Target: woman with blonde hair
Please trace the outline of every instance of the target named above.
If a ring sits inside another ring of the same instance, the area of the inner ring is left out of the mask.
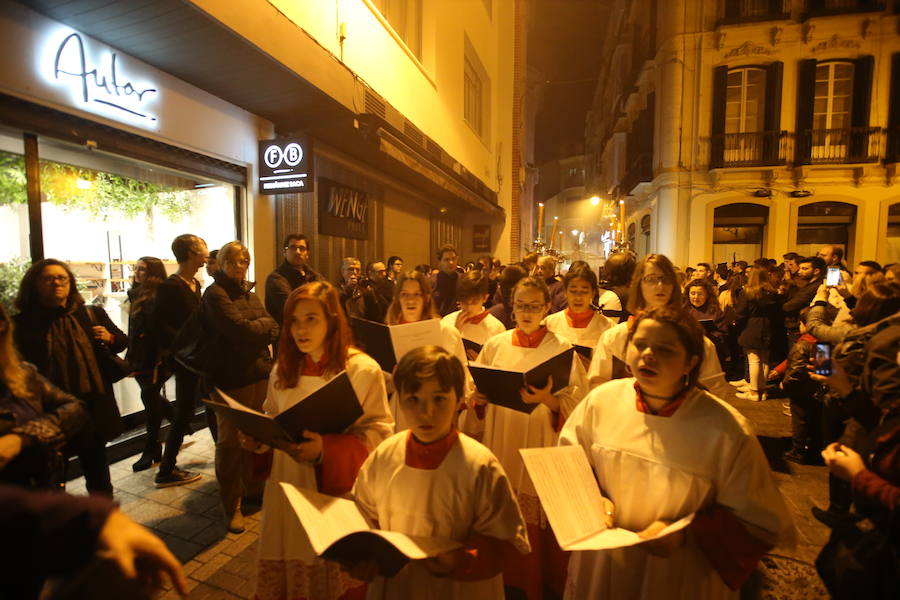
[[[210,340],[209,344],[216,349],[213,364],[205,365],[208,383],[221,389],[233,399],[255,410],[261,410],[265,398],[272,361],[269,346],[278,339],[279,327],[274,318],[268,314],[257,296],[251,291],[256,283],[245,280],[251,260],[249,251],[239,240],[225,244],[216,256],[220,268],[214,275],[215,282],[205,290],[201,304]],[[237,429],[229,422],[219,417],[215,459],[216,475],[219,485],[223,511],[229,531],[236,533],[244,532],[244,519],[240,508],[242,496],[251,496],[260,493],[261,484],[252,480],[250,457],[241,447]]]
[[[21,360],[13,344],[13,324],[0,304],[0,482],[35,488],[50,488],[58,483],[62,466],[61,446],[82,427],[88,417],[81,401],[53,385],[37,372],[34,366]]]

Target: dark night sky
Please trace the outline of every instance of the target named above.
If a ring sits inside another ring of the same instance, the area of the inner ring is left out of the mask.
[[[536,119],[535,161],[538,165],[549,160],[582,152],[585,116],[590,106],[601,61],[599,53],[607,9],[605,0],[535,0],[528,43],[528,64],[540,72],[539,80],[545,82],[540,93],[542,100]]]

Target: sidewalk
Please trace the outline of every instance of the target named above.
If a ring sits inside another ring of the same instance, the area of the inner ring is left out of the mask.
[[[184,565],[189,584],[191,600],[216,599],[250,599],[254,590],[259,513],[247,515],[247,530],[241,534],[227,533],[220,513],[214,469],[214,445],[206,428],[188,437],[179,457],[179,467],[202,473],[202,479],[186,486],[156,489],[153,482],[156,468],[133,474],[131,467],[134,457],[113,464],[111,470],[116,497],[125,512],[160,536]],[[827,472],[824,467],[802,466],[782,461],[779,456],[789,447],[790,418],[782,415],[781,399],[759,403],[733,399],[734,406],[750,420],[770,461],[777,482],[793,514],[798,530],[798,545],[792,549],[777,549],[763,559],[754,575],[742,591],[741,598],[784,599],[816,599],[829,597],[815,573],[813,563],[818,552],[828,538],[828,529],[810,515],[812,505],[827,506]],[[68,491],[77,494],[84,493],[83,478],[69,483]],[[160,594],[160,600],[178,598],[172,590]]]

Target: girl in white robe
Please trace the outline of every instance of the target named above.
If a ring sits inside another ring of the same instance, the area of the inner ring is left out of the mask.
[[[402,274],[398,282],[393,300],[387,311],[385,322],[389,325],[409,323],[438,318],[431,293],[430,285],[424,275],[416,271],[409,271]],[[466,394],[470,393],[474,388],[468,371],[466,354],[460,333],[453,325],[440,321],[441,340],[438,344],[460,360],[464,366],[466,377]],[[409,428],[399,410],[398,397],[389,373],[384,374],[390,393],[389,405],[395,422],[395,431],[401,431]]]
[[[605,497],[613,504],[595,508],[610,515],[616,526],[637,532],[641,537],[651,538],[669,524],[693,513],[697,514],[688,528],[632,547],[601,551],[572,552],[565,598],[637,598],[698,599],[738,598],[740,587],[752,572],[758,559],[778,543],[791,543],[794,532],[790,514],[772,476],[766,458],[747,421],[734,408],[696,387],[704,336],[697,322],[675,307],[659,307],[637,317],[625,357],[635,377],[607,382],[589,393],[566,422],[559,445],[579,445],[585,450]]]
[[[564,583],[566,555],[560,551],[541,511],[536,492],[526,472],[519,453],[519,449],[553,446],[557,443],[559,430],[587,390],[587,382],[582,362],[573,358],[569,385],[554,394],[550,393],[550,381],[544,389],[509,390],[527,402],[539,404],[530,414],[487,403],[486,397],[476,392],[473,403],[461,417],[462,430],[483,442],[501,462],[515,491],[527,525],[533,551],[504,573],[506,583],[523,590],[530,600],[542,599],[544,585],[549,584],[561,591]],[[514,317],[518,326],[487,340],[478,358],[478,363],[525,371],[572,347],[570,343],[540,325],[550,307],[550,295],[545,283],[538,278],[524,278],[513,289]]]
[[[628,310],[634,315],[641,311],[667,305],[677,307],[682,305],[681,293],[674,268],[669,258],[659,254],[650,254],[638,263],[633,275]],[[630,318],[604,331],[596,345],[588,371],[588,376],[591,388],[611,380],[629,376],[625,364],[626,341],[634,319]],[[724,377],[714,344],[705,337],[703,344],[704,351],[700,369],[699,382],[712,393],[720,398],[730,400],[735,392]]]
[[[368,595],[370,599],[503,600],[504,592],[501,571],[511,556],[530,551],[524,521],[509,482],[499,461],[482,445],[456,430],[455,422],[465,380],[462,364],[441,347],[426,346],[409,351],[397,367],[395,381],[401,396],[400,405],[411,430],[396,434],[380,445],[369,457],[361,469],[352,493],[363,514],[380,528],[414,535],[451,539],[464,544],[462,548],[426,560],[412,561],[391,579],[375,576],[374,562],[352,566],[351,572],[371,581]]]
[[[302,529],[296,527],[296,518],[278,484],[283,481],[331,495],[346,495],[351,489],[359,468],[371,451],[393,431],[381,369],[371,357],[350,346],[350,333],[335,289],[326,282],[314,282],[298,288],[287,298],[278,362],[270,380],[264,410],[273,417],[298,403],[342,370],[346,370],[355,393],[363,409],[363,415],[342,434],[320,435],[314,432],[303,432],[307,442],[288,445],[273,451],[271,472],[265,487],[261,521],[255,598],[259,600],[348,600],[362,598],[365,593],[364,583],[352,579],[335,564],[318,559]],[[245,438],[244,446],[259,453],[267,448]]]
[[[466,351],[466,355],[469,360],[474,360],[477,356],[479,349],[489,338],[506,331],[506,327],[483,307],[488,298],[488,288],[489,280],[481,271],[473,270],[459,276],[456,293],[457,303],[461,310],[450,313],[442,318],[442,324],[456,329],[461,335]]]
[[[552,332],[576,346],[593,350],[597,345],[602,334],[614,324],[599,311],[594,310],[591,303],[598,290],[597,277],[590,268],[575,268],[569,270],[561,282],[567,298],[567,308],[563,310],[549,315],[545,320],[546,327]],[[590,361],[590,356],[581,355],[586,366]]]

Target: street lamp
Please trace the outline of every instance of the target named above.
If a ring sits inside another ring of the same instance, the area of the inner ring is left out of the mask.
[[[590,198],[590,204],[594,206],[598,206],[600,202],[600,197],[595,195]]]

